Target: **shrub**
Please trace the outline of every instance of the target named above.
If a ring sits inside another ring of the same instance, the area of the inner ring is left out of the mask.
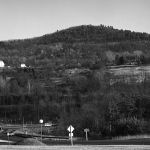
[[[143,121],[138,119],[135,117],[129,117],[127,118],[122,118],[118,120],[115,126],[115,133],[118,135],[129,135],[138,134],[143,132],[144,123]]]

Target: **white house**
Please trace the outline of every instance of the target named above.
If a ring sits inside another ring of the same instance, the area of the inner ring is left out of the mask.
[[[0,60],[0,68],[3,68],[5,66],[4,62]]]
[[[25,64],[21,64],[21,68],[25,68],[27,66]]]

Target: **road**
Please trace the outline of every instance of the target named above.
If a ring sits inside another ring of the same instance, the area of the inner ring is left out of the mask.
[[[142,145],[115,145],[107,146],[109,145],[94,145],[90,146],[90,145],[85,146],[81,145],[71,146],[17,146],[5,145],[1,145],[0,148],[0,150],[150,150],[150,146]]]

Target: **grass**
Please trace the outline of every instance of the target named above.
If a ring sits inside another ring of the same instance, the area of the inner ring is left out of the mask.
[[[122,136],[114,137],[113,140],[124,140],[137,139],[148,139],[149,138],[150,140],[150,135],[144,134],[146,135],[132,135]]]
[[[96,145],[92,146],[89,145],[85,146],[78,145],[76,146],[0,146],[0,150],[149,150],[150,148],[150,146],[140,145],[132,146],[134,145],[126,145],[118,146],[114,145],[110,146],[105,145],[101,146]]]
[[[150,138],[140,138],[138,139],[129,139],[119,140],[115,139],[111,140],[96,140],[84,141],[82,140],[74,141],[74,145],[149,145],[150,147]],[[47,139],[44,140],[43,138],[43,142],[47,145],[70,145],[70,141],[54,141]]]

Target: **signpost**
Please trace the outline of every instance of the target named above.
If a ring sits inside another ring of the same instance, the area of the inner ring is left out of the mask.
[[[86,132],[86,141],[88,141],[88,135],[89,129],[87,127],[86,129],[84,129],[85,134]]]
[[[10,146],[9,134],[10,135],[8,131],[7,135],[8,137],[8,142]]]
[[[71,145],[73,145],[73,133],[72,132],[74,131],[74,127],[71,125],[70,125],[67,130],[69,131],[69,136],[71,141]]]

